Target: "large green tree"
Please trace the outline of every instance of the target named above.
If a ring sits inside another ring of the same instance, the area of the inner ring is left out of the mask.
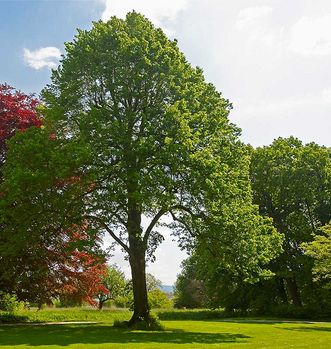
[[[276,274],[275,285],[274,289],[285,303],[292,303],[299,306],[309,303],[314,299],[321,304],[321,299],[315,292],[316,285],[312,284],[312,259],[305,254],[301,244],[312,241],[314,235],[318,232],[319,228],[329,222],[331,217],[331,159],[329,149],[314,143],[304,145],[300,140],[292,137],[287,139],[281,138],[276,140],[269,146],[258,148],[253,152],[251,168],[252,185],[255,203],[259,205],[261,214],[271,217],[277,230],[284,234],[283,253],[271,264],[271,268]]]
[[[47,235],[53,225],[62,227],[83,221],[96,230],[102,230],[113,238],[127,254],[131,266],[134,300],[134,312],[130,324],[149,319],[145,267],[147,258],[152,258],[154,250],[163,239],[158,226],[163,216],[168,215],[172,218],[171,228],[182,237],[181,243],[188,247],[193,238],[200,241],[202,246],[213,244],[219,246],[225,245],[221,254],[232,256],[228,264],[235,263],[237,268],[244,263],[246,268],[255,267],[261,260],[268,261],[273,252],[278,250],[280,238],[268,221],[259,217],[256,208],[251,205],[248,172],[249,158],[246,149],[238,139],[239,130],[227,120],[231,106],[211,84],[205,81],[201,69],[192,67],[178,49],[176,41],[169,40],[160,29],[156,29],[145,17],[133,12],[123,20],[114,17],[106,23],[96,22],[90,31],[80,31],[72,42],[66,43],[66,52],[57,70],[53,71],[52,82],[43,92],[45,128],[27,132],[14,138],[11,142],[5,174],[4,190],[11,194],[5,200],[15,202],[16,210],[7,212],[15,227],[24,234],[34,234],[41,231]],[[143,227],[142,218],[147,222]]]

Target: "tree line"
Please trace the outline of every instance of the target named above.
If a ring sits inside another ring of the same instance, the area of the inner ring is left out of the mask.
[[[275,227],[284,237],[281,254],[269,262],[269,269],[273,275],[259,278],[252,282],[239,273],[230,273],[220,259],[217,264],[211,257],[200,253],[199,248],[194,251],[191,257],[183,263],[181,273],[178,277],[176,287],[176,306],[181,307],[224,307],[229,311],[249,311],[259,314],[269,314],[298,316],[330,316],[331,302],[330,296],[331,244],[330,234],[331,206],[331,150],[313,143],[305,144],[293,137],[276,139],[271,145],[253,149],[250,168],[250,176],[254,203],[259,206],[260,215],[271,217]]]

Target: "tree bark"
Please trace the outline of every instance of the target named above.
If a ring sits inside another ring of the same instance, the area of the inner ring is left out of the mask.
[[[128,189],[129,196],[128,199],[128,220],[127,225],[129,241],[129,260],[131,269],[132,277],[134,301],[134,312],[132,317],[129,322],[130,326],[142,321],[149,322],[150,316],[146,283],[146,257],[147,243],[143,238],[143,233],[141,225],[141,209],[135,198],[135,194],[138,192],[137,187],[137,183],[133,181],[129,182]],[[136,178],[132,173],[129,178]]]
[[[103,307],[104,302],[99,300],[98,305],[98,310],[100,310],[101,311]]]
[[[146,274],[145,267],[146,269],[145,254],[145,247],[140,239],[132,238],[131,236],[130,243],[130,255],[129,260],[131,268],[132,276],[133,289],[134,301],[134,312],[129,324],[132,325],[138,322],[143,321],[149,321],[150,317],[150,312],[148,302],[148,297],[146,283]]]
[[[300,293],[298,288],[297,283],[294,277],[286,279],[287,286],[289,293],[294,305],[298,306],[302,306],[302,303]]]
[[[279,291],[279,295],[284,304],[288,303],[288,298],[286,292],[284,280],[282,277],[276,277],[276,281],[278,290]]]

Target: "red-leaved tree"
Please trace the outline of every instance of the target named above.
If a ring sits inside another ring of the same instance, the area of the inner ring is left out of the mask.
[[[76,302],[86,302],[96,306],[94,295],[100,292],[107,292],[101,284],[101,279],[106,269],[105,258],[100,256],[100,249],[94,247],[94,253],[91,247],[91,241],[101,242],[94,236],[92,240],[87,233],[88,225],[78,227],[73,224],[71,231],[64,231],[59,228],[47,239],[41,236],[37,239],[25,241],[18,253],[10,254],[10,246],[6,246],[7,240],[5,235],[1,233],[6,222],[2,220],[0,224],[0,267],[0,291],[15,292],[21,299],[34,301],[39,304],[48,303],[54,298],[63,297],[69,298]],[[7,141],[18,132],[22,132],[31,127],[42,127],[42,120],[38,115],[36,108],[41,103],[32,95],[28,95],[16,90],[7,84],[0,84],[0,184],[2,180],[2,166],[4,165],[8,148]],[[65,180],[58,181],[54,186],[59,187],[72,184],[80,180],[79,176],[73,176]],[[52,134],[48,137],[51,142],[56,136]]]
[[[5,156],[7,148],[6,142],[10,138],[18,131],[23,131],[28,128],[33,126],[38,127],[42,126],[42,121],[38,116],[36,111],[39,101],[31,95],[28,95],[14,89],[10,86],[6,84],[1,84],[0,87],[0,177],[1,175],[1,168],[5,160]]]

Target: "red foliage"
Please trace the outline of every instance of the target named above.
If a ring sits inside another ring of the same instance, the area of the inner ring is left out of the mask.
[[[43,242],[35,247],[35,253],[33,257],[24,268],[30,271],[35,284],[28,283],[25,288],[31,298],[39,299],[40,303],[49,302],[53,297],[66,296],[79,302],[84,301],[96,306],[93,296],[100,292],[107,293],[106,289],[101,285],[101,278],[106,270],[105,260],[94,254],[83,251],[84,247],[72,249],[69,244],[80,242],[82,247],[89,238],[87,234],[88,224],[86,223],[79,227],[73,225],[71,231],[58,231],[54,240],[50,243]],[[15,90],[7,84],[0,84],[0,169],[4,162],[7,149],[6,141],[13,136],[17,131],[21,132],[32,126],[38,127],[42,126],[42,121],[38,116],[36,111],[39,101],[32,96]],[[55,184],[56,188],[78,183],[82,178],[74,175],[66,179],[58,180]],[[49,135],[50,141],[55,140],[57,136],[53,133]],[[4,195],[0,192],[0,197]]]
[[[84,301],[94,306],[98,305],[93,297],[100,292],[107,293],[108,291],[101,283],[101,279],[106,271],[106,266],[100,258],[84,252],[74,251],[71,255],[64,267],[63,274],[67,276],[67,281],[63,287],[63,293],[68,295],[69,297],[78,301]]]
[[[87,227],[82,226],[79,231],[79,227],[73,225],[73,228],[68,231],[59,231],[55,232],[52,240],[45,241],[37,246],[35,246],[35,253],[24,268],[30,270],[28,283],[25,287],[25,298],[29,300],[37,300],[41,304],[45,303],[50,304],[54,298],[59,298],[73,304],[79,304],[86,302],[94,306],[98,305],[93,297],[98,293],[102,292],[107,294],[107,290],[102,286],[102,277],[106,271],[105,258],[101,257],[97,253],[85,251],[84,247],[90,238],[86,232]],[[19,295],[21,290],[16,290]]]
[[[40,102],[31,96],[15,90],[10,86],[6,84],[1,84],[0,87],[0,166],[2,164],[6,150],[6,141],[14,135],[16,131],[23,131],[28,128],[34,126],[39,127],[43,124],[36,112],[36,108]]]
[[[77,183],[81,181],[81,177],[79,176],[74,175],[64,179],[58,179],[55,184],[56,187],[61,188],[67,185],[72,185]]]

